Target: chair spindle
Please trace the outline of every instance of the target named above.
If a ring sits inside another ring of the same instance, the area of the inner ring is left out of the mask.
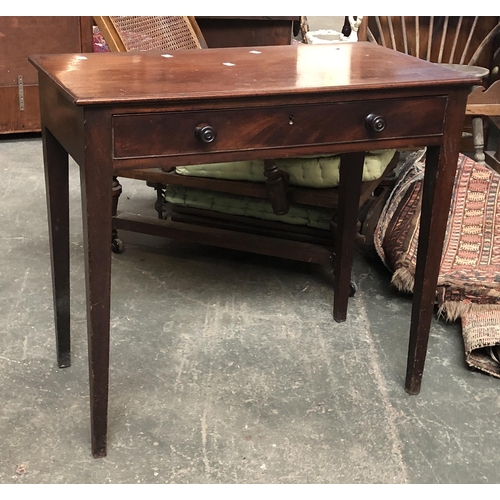
[[[478,16],[476,16],[473,23],[472,27],[470,30],[469,34],[462,56],[460,60],[460,64],[465,64],[465,59],[476,27],[478,19]]]
[[[405,54],[409,54],[408,46],[408,42],[406,24],[406,20],[405,16],[401,16],[402,31],[404,47]]]
[[[445,46],[446,38],[447,33],[448,29],[449,16],[445,16],[445,18],[442,33],[440,46],[438,58],[438,63],[442,63],[443,54]]]

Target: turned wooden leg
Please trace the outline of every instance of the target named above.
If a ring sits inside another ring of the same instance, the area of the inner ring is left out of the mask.
[[[154,188],[156,192],[156,196],[155,209],[157,213],[159,219],[164,219],[164,208],[166,203],[164,198],[166,186],[160,183],[155,183]]]
[[[114,218],[117,214],[117,210],[119,198],[122,192],[122,187],[118,180],[119,179],[114,175],[112,185],[112,217]],[[123,243],[118,237],[118,232],[113,221],[112,228],[112,235],[111,248],[114,253],[122,253],[124,248],[123,247]]]
[[[117,210],[119,198],[122,193],[122,187],[118,180],[117,176],[113,176],[112,187],[112,215],[113,217],[117,215]]]
[[[336,229],[335,242],[334,275],[334,295],[333,316],[335,321],[342,322],[346,320],[348,301],[351,291],[351,276],[354,254],[354,249],[358,217],[359,203],[361,193],[362,177],[365,153],[358,153],[341,154],[340,171],[340,179]]]
[[[68,170],[69,166],[68,154],[47,128],[42,127],[42,133],[49,229],[49,235],[53,290],[53,296],[56,336],[57,359],[59,367],[63,368],[71,366],[70,345],[70,283],[69,279],[70,267],[69,244],[69,195]]]
[[[497,138],[496,150],[485,151],[485,157],[486,164],[496,171],[498,173],[500,173],[500,137]],[[490,122],[492,127],[496,128],[496,132],[500,132],[500,117],[488,117],[489,122]]]
[[[484,145],[484,135],[483,120],[481,116],[476,116],[472,118],[472,128],[474,151],[474,161],[484,164],[485,160]]]

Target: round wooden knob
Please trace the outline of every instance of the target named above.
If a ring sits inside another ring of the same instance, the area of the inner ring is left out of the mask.
[[[386,121],[384,117],[380,115],[377,115],[373,113],[371,113],[366,117],[365,122],[365,126],[370,130],[374,132],[382,132],[386,127]]]
[[[216,138],[217,134],[214,128],[209,125],[205,124],[201,124],[196,127],[194,132],[196,137],[203,143],[212,143]]]

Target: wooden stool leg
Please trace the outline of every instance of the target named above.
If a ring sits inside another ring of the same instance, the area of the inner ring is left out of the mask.
[[[481,116],[476,116],[472,118],[472,128],[474,151],[474,161],[484,164],[485,160],[484,145],[484,135],[483,120]]]
[[[122,187],[119,182],[117,177],[113,177],[112,188],[112,217],[114,218],[117,214],[117,210],[119,198],[122,192]],[[118,237],[118,233],[113,220],[112,229],[111,248],[114,253],[122,253],[124,249],[123,243]]]
[[[340,178],[335,245],[334,272],[334,297],[333,316],[335,321],[342,322],[346,320],[348,300],[351,290],[350,282],[354,253],[354,247],[358,216],[365,152],[357,153],[342,154],[340,165]]]
[[[496,150],[486,151],[485,153],[485,157],[486,164],[498,173],[500,173],[500,136],[497,136]],[[495,128],[497,132],[500,132],[500,117],[490,116],[488,119],[490,123],[490,126]]]
[[[69,209],[68,154],[47,128],[43,127],[42,132],[46,187],[52,276],[53,286],[53,295],[56,335],[57,357],[59,367],[63,368],[71,366],[70,347],[70,288],[69,275],[70,271],[69,242]]]

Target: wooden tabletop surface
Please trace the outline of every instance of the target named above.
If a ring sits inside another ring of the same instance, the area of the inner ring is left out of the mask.
[[[278,95],[335,91],[440,86],[469,86],[480,82],[475,77],[366,42],[331,44],[248,47],[162,52],[152,52],[31,55],[29,61],[55,81],[76,105],[155,101],[187,100],[224,97]]]

